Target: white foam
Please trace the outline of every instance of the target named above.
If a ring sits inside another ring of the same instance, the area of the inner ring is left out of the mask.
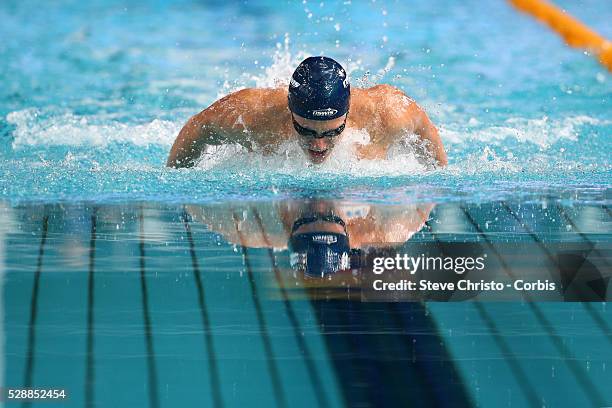
[[[504,172],[515,173],[521,171],[522,167],[514,156],[504,158],[498,156],[490,147],[485,146],[481,152],[470,155],[465,159],[459,163],[449,165],[445,170],[447,173],[457,175],[469,175],[485,173],[491,173]]]
[[[238,145],[212,146],[202,155],[199,168],[225,170],[239,173],[245,171],[244,163],[249,163],[248,170],[271,174],[285,174],[299,177],[304,175],[304,168],[309,173],[339,173],[358,176],[385,176],[419,174],[429,171],[434,167],[418,154],[422,149],[414,135],[407,135],[406,142],[390,149],[385,160],[359,160],[355,148],[370,141],[367,132],[347,129],[328,159],[320,165],[311,164],[296,141],[286,142],[278,148],[276,153],[265,155],[260,152],[250,152]],[[15,126],[13,148],[18,149],[28,146],[105,146],[113,142],[129,143],[138,146],[158,145],[169,149],[182,126],[181,122],[157,120],[141,124],[127,124],[102,116],[77,116],[69,112],[50,116],[33,108],[10,113],[6,120]],[[609,122],[585,116],[574,116],[558,120],[515,118],[508,119],[503,126],[484,126],[475,118],[466,121],[465,131],[448,129],[454,125],[441,128],[441,135],[446,146],[463,145],[474,142],[483,143],[482,150],[458,163],[453,164],[451,148],[451,165],[444,171],[453,174],[473,174],[485,172],[520,172],[524,167],[546,169],[551,158],[545,155],[539,158],[532,154],[528,163],[509,154],[504,157],[497,156],[492,146],[499,145],[507,139],[514,139],[522,144],[532,144],[545,149],[558,140],[577,140],[581,125],[603,125]]]
[[[170,146],[181,128],[182,124],[175,122],[156,119],[150,122],[141,124],[128,124],[116,121],[101,124],[95,122],[101,120],[94,116],[77,116],[70,112],[48,117],[36,109],[25,109],[7,114],[7,121],[16,127],[14,133],[13,148],[17,149],[27,146],[41,145],[46,146],[60,145],[75,146],[87,145],[104,146],[114,142],[125,142],[140,146],[144,146],[152,144]]]
[[[447,124],[440,126],[440,133],[444,142],[456,144],[468,143],[474,141],[479,141],[492,144],[498,144],[507,139],[514,139],[521,143],[528,143],[547,148],[559,140],[567,140],[574,141],[578,140],[580,126],[588,125],[603,125],[612,123],[612,121],[604,121],[583,115],[567,117],[559,120],[552,120],[545,116],[537,119],[519,118],[509,118],[499,125],[487,126],[482,126],[477,118],[471,118],[463,124]]]
[[[303,176],[306,168],[309,174],[319,173],[344,174],[359,176],[385,176],[415,174],[419,174],[432,169],[433,165],[418,152],[424,148],[415,142],[416,136],[407,137],[414,143],[400,144],[389,151],[385,159],[375,160],[359,159],[356,150],[359,145],[367,144],[371,138],[365,130],[359,130],[347,129],[325,162],[317,165],[310,162],[296,141],[289,141],[280,145],[275,153],[265,155],[258,152],[249,152],[243,147],[236,145],[214,146],[209,147],[199,160],[198,167],[204,169],[221,169],[236,172],[245,172],[244,163],[249,163],[248,171],[299,176]]]

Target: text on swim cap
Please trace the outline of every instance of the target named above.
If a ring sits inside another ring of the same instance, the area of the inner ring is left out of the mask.
[[[316,110],[311,113],[315,116],[322,117],[326,117],[335,115],[338,111],[338,110],[330,108],[325,109],[317,110]]]

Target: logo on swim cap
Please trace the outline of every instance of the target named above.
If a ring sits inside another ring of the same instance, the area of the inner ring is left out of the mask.
[[[338,110],[330,108],[328,108],[326,109],[315,110],[311,113],[316,117],[330,117],[335,115],[338,111]]]
[[[312,241],[318,243],[325,244],[329,245],[337,242],[337,237],[333,235],[315,235],[312,237]]]
[[[301,84],[294,79],[292,77],[290,81],[290,86],[296,88],[298,88]]]

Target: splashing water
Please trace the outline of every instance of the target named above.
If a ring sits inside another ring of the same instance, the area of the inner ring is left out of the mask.
[[[83,12],[66,7],[30,11],[28,19],[64,21],[53,31],[21,27],[26,4],[10,10],[0,5],[0,15],[6,24],[0,29],[1,36],[14,39],[0,50],[6,85],[0,92],[0,200],[101,200],[220,201],[237,198],[264,199],[271,197],[324,194],[371,200],[488,200],[498,198],[536,199],[543,194],[571,200],[605,202],[611,176],[612,126],[609,102],[612,83],[598,65],[588,58],[565,50],[549,38],[527,50],[515,27],[524,23],[512,11],[493,7],[468,17],[459,9],[451,7],[443,20],[416,6],[384,15],[384,26],[364,4],[327,5],[307,13],[265,8],[269,20],[261,19],[260,10],[246,8],[232,38],[210,34],[224,32],[221,15],[234,13],[220,5],[212,12],[206,8],[139,11],[126,20],[118,14],[103,18],[96,27],[83,25]],[[305,57],[319,54],[331,55],[345,65],[354,87],[386,82],[399,87],[423,106],[439,129],[449,157],[449,167],[435,170],[418,152],[423,148],[409,135],[381,161],[358,160],[354,148],[370,139],[367,133],[349,128],[327,161],[320,166],[310,165],[297,143],[284,143],[274,155],[249,152],[238,146],[214,147],[205,152],[197,169],[167,169],[164,165],[171,145],[186,120],[219,97],[245,87],[285,87],[295,66]],[[464,41],[451,51],[437,45],[440,37],[462,36]],[[499,24],[484,38],[480,32],[486,18],[495,18]],[[113,31],[123,42],[108,44],[104,32]],[[154,23],[160,30],[143,36],[143,29]],[[534,35],[532,26],[522,26],[521,35]],[[28,52],[19,44],[32,43]],[[555,61],[564,61],[565,72]],[[498,43],[508,44],[501,52]],[[473,56],[476,44],[480,55]]]

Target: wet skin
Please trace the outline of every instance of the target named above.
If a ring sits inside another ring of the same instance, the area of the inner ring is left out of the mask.
[[[433,204],[387,205],[368,206],[361,215],[349,215],[357,204],[346,201],[325,200],[301,201],[284,200],[280,202],[244,203],[237,203],[233,206],[222,205],[200,206],[187,206],[187,210],[195,221],[205,224],[212,230],[222,235],[229,242],[255,248],[269,247],[279,249],[285,249],[292,234],[313,232],[331,232],[349,235],[351,248],[359,248],[365,243],[393,243],[404,242],[411,238],[414,233],[422,228],[434,206]],[[299,226],[293,233],[291,231],[296,220],[313,213],[338,215],[346,224],[346,229],[340,224],[323,220],[319,220]],[[245,218],[237,225],[234,218],[236,214],[245,214]],[[264,221],[266,224],[263,230],[260,221]]]
[[[335,137],[314,138],[302,136],[295,130],[287,102],[287,88],[247,88],[228,95],[189,119],[175,140],[167,161],[168,167],[193,167],[206,146],[230,143],[239,144],[251,151],[257,150],[267,154],[276,153],[284,141],[297,141],[311,162],[318,164],[329,158],[331,151],[347,131]],[[428,152],[438,166],[445,166],[447,162],[446,153],[436,128],[422,109],[399,89],[389,85],[379,85],[369,88],[352,88],[349,113],[346,119],[346,129],[365,130],[371,139],[367,144],[358,146],[356,152],[359,159],[384,159],[390,146],[406,139],[408,134],[415,134],[426,144]],[[307,119],[293,113],[293,118],[302,126],[321,133],[337,128],[345,121],[344,117],[320,121]]]

